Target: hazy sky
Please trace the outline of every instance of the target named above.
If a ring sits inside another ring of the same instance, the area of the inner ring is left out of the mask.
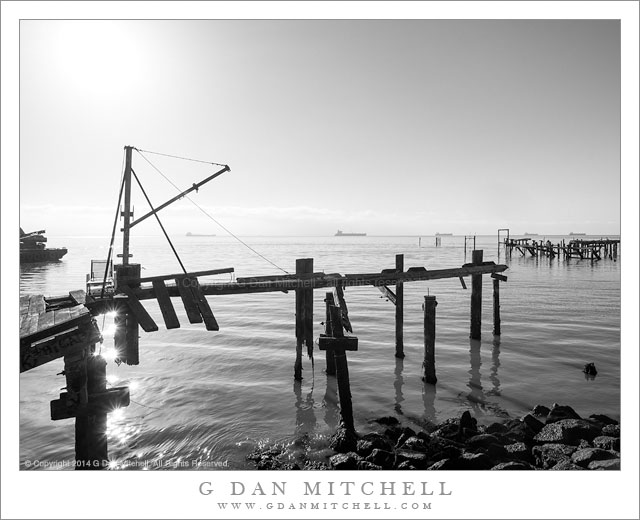
[[[413,20],[173,21],[22,21],[20,25],[20,220],[26,230],[46,228],[50,235],[111,233],[125,146],[228,164],[232,170],[205,186],[192,198],[236,234],[330,234],[339,229],[377,234],[490,233],[507,226],[513,232],[614,234],[620,231],[620,26],[618,20],[462,21]],[[169,232],[225,233],[185,199],[160,214]],[[210,166],[145,155],[183,190],[216,170]],[[132,163],[155,206],[178,193],[135,152]],[[154,219],[147,219],[134,233],[159,234]],[[138,217],[149,209],[136,188],[132,194]]]

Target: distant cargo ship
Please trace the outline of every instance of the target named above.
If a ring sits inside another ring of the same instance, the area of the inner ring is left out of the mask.
[[[366,236],[366,233],[360,233],[344,232],[338,229],[334,236]]]
[[[584,236],[587,234],[585,233],[581,233],[571,232],[570,231],[569,236]]]
[[[524,236],[540,236],[536,233],[532,233],[526,232],[525,231]]]
[[[436,232],[435,236],[453,236],[453,234],[451,233],[444,233]]]
[[[217,236],[214,234],[194,234],[190,232],[188,232],[187,231],[186,236],[193,237],[210,237]]]

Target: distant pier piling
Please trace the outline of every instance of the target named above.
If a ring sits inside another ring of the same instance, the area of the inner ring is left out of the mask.
[[[423,310],[424,312],[424,350],[423,373],[422,379],[425,383],[434,384],[437,382],[435,365],[435,340],[436,310],[437,302],[435,296],[424,296]]]

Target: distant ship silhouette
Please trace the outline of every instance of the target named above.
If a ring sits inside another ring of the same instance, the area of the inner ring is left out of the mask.
[[[366,236],[366,233],[360,233],[344,232],[338,229],[334,236]]]

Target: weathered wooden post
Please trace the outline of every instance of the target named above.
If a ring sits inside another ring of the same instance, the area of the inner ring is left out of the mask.
[[[482,274],[472,275],[471,314],[470,338],[475,339],[480,339],[481,335],[481,323],[482,301]],[[472,265],[482,265],[483,259],[483,250],[472,250]]]
[[[344,428],[350,431],[355,431],[353,416],[348,367],[347,363],[346,350],[357,350],[358,338],[351,336],[344,336],[342,328],[342,315],[340,307],[328,305],[332,335],[331,337],[326,334],[321,335],[318,342],[320,350],[333,351],[335,363],[341,414]]]
[[[493,279],[493,307],[494,327],[493,334],[498,336],[501,335],[500,305],[499,294],[499,280],[495,276]]]
[[[131,311],[126,303],[129,299],[124,296],[118,295],[113,299],[116,303],[116,310],[117,314],[114,320],[116,327],[116,332],[114,335],[115,348],[118,353],[118,358],[128,365],[139,365],[139,327],[137,319]],[[125,265],[114,265],[114,282],[115,292],[120,292],[125,285],[132,288],[140,286],[141,264],[127,264]]]
[[[424,302],[423,306],[424,314],[424,344],[423,381],[429,384],[435,384],[437,381],[435,367],[435,334],[436,312],[437,301],[435,296],[424,296]]]
[[[396,281],[395,321],[396,335],[396,349],[395,356],[398,358],[403,358],[405,357],[403,345],[403,281]],[[400,273],[404,271],[404,254],[396,254],[396,271]]]
[[[313,289],[306,288],[306,284],[311,284],[310,277],[313,272],[313,259],[296,259],[296,274],[303,287],[301,287],[295,290],[296,300],[296,359],[294,369],[294,379],[299,381],[302,380],[302,347],[305,341],[308,349],[313,348]]]
[[[325,298],[326,306],[325,329],[325,333],[329,336],[333,336],[333,330],[331,322],[331,315],[330,310],[335,304],[333,292],[327,292]],[[334,376],[336,375],[336,368],[334,356],[334,352],[330,349],[326,349],[326,374]]]

